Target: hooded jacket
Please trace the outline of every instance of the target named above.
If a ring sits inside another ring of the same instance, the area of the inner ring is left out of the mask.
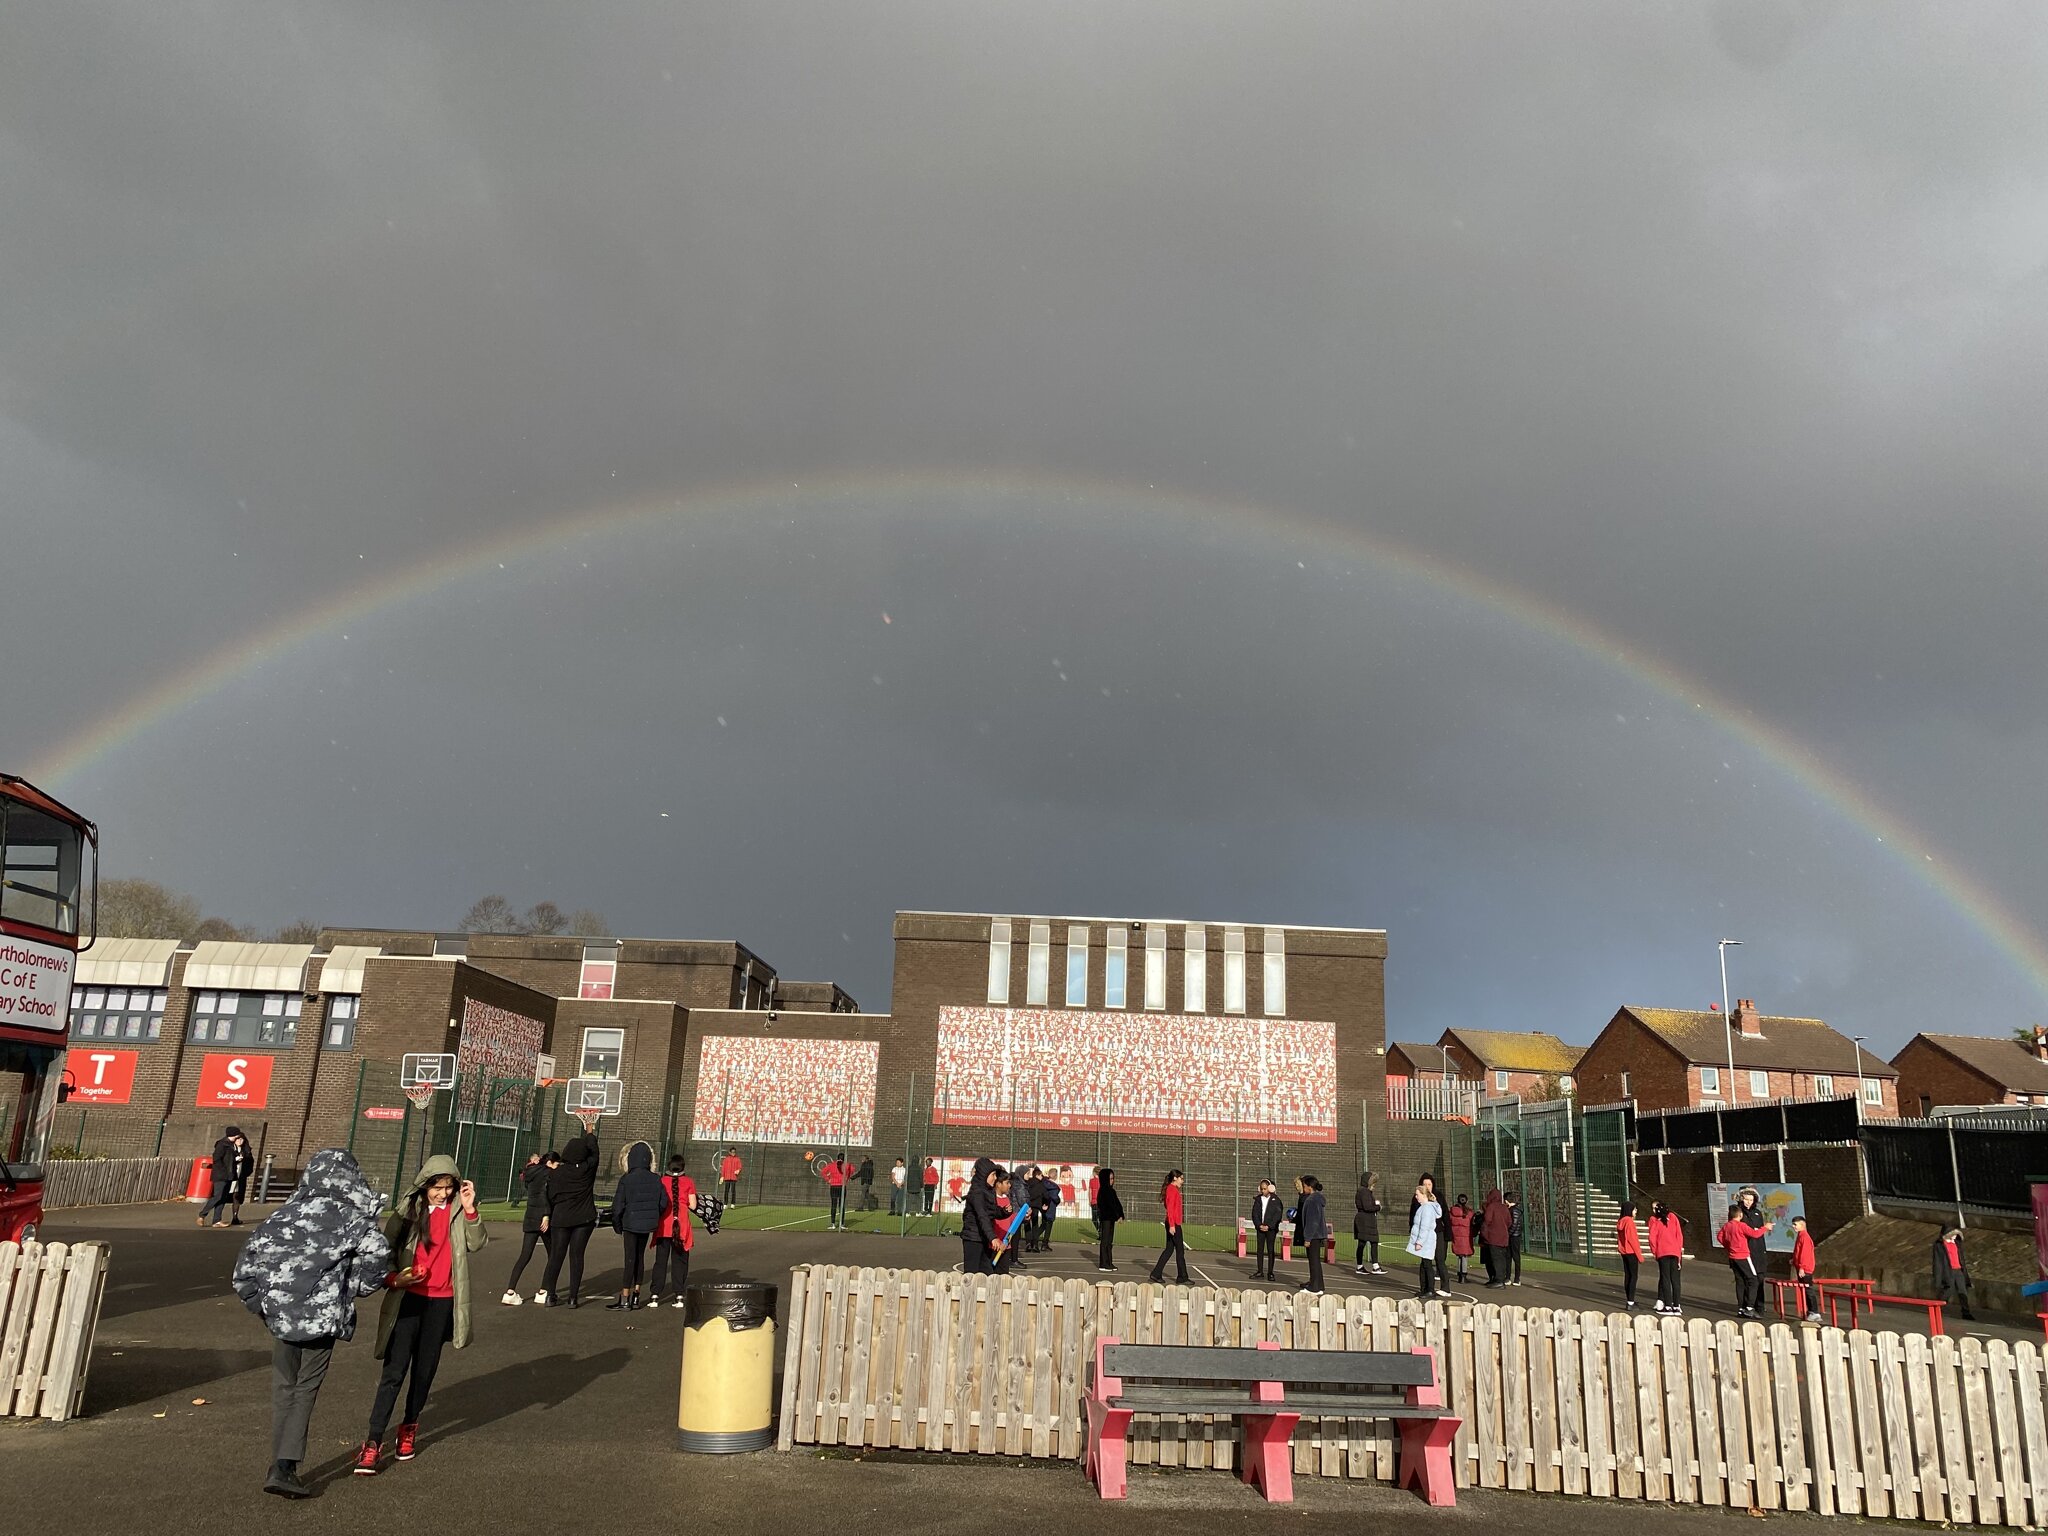
[[[458,1199],[452,1198],[449,1235],[452,1262],[453,1316],[449,1342],[455,1349],[465,1348],[470,1340],[470,1308],[468,1278],[468,1255],[482,1248],[488,1239],[483,1221],[465,1219]],[[427,1159],[387,1220],[384,1231],[393,1258],[401,1266],[409,1262],[418,1234],[406,1215],[414,1196],[421,1193],[429,1181],[444,1174],[455,1178],[459,1187],[462,1177],[452,1157],[437,1155]],[[387,1290],[379,1315],[376,1356],[384,1358],[405,1290],[394,1288]]]
[[[522,1232],[539,1234],[542,1230],[542,1221],[549,1214],[548,1181],[551,1170],[547,1164],[547,1158],[543,1157],[540,1161],[521,1169],[520,1178],[526,1192],[526,1202],[522,1220]]]
[[[670,1208],[670,1200],[661,1180],[653,1171],[652,1147],[644,1141],[636,1141],[627,1148],[627,1170],[621,1177],[613,1193],[611,1205],[614,1226],[622,1233],[652,1234],[660,1228]]]
[[[995,1196],[987,1181],[987,1174],[997,1166],[989,1158],[983,1157],[976,1160],[968,1189],[963,1200],[962,1221],[962,1238],[987,1246],[994,1243],[998,1235]]]
[[[229,1126],[215,1143],[210,1163],[213,1193],[225,1192],[240,1201],[247,1196],[247,1181],[255,1166],[255,1154],[239,1127]],[[234,1137],[244,1137],[238,1149]]]
[[[1380,1217],[1381,1203],[1377,1194],[1362,1179],[1354,1194],[1355,1213],[1353,1227],[1353,1236],[1356,1241],[1376,1241],[1380,1236]]]
[[[1105,1181],[1098,1184],[1096,1194],[1091,1208],[1097,1224],[1121,1221],[1124,1217],[1124,1206],[1113,1182]]]
[[[1480,1217],[1481,1243],[1493,1247],[1506,1248],[1510,1238],[1510,1218],[1508,1208],[1500,1192],[1496,1189],[1489,1190],[1484,1199]]]
[[[232,1289],[278,1340],[295,1344],[352,1338],[356,1324],[356,1298],[381,1290],[390,1267],[391,1247],[377,1224],[382,1197],[368,1185],[351,1155],[340,1148],[315,1152],[290,1199],[253,1229],[233,1268]]]
[[[598,1145],[594,1135],[586,1134],[571,1138],[564,1146],[559,1166],[552,1171],[548,1180],[549,1217],[551,1229],[568,1229],[584,1225],[594,1225],[597,1219],[594,1188],[599,1161]]]

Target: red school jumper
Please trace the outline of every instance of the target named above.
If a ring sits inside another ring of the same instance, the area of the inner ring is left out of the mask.
[[[1164,1191],[1162,1197],[1165,1210],[1165,1222],[1170,1229],[1183,1226],[1184,1201],[1182,1187],[1178,1185],[1169,1185]]]
[[[1636,1219],[1632,1216],[1619,1218],[1616,1224],[1617,1246],[1619,1254],[1640,1259],[1643,1255],[1640,1232]]]

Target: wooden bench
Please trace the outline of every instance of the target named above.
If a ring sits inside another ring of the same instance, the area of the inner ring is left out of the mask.
[[[1462,1421],[1446,1409],[1434,1351],[1362,1352],[1291,1349],[1265,1342],[1251,1348],[1131,1344],[1100,1338],[1083,1404],[1088,1422],[1083,1467],[1104,1500],[1126,1497],[1129,1422],[1134,1415],[1237,1417],[1245,1426],[1240,1475],[1273,1502],[1292,1501],[1290,1439],[1301,1416],[1397,1420],[1400,1434],[1398,1486],[1416,1488],[1432,1506],[1456,1503],[1451,1443]]]

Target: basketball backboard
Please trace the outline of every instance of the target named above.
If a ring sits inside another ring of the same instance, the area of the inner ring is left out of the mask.
[[[572,1115],[587,1113],[610,1117],[622,1113],[623,1085],[621,1079],[601,1077],[578,1077],[569,1079],[564,1084],[564,1109]]]
[[[456,1076],[456,1056],[451,1053],[408,1053],[402,1058],[400,1084],[401,1088],[429,1088],[444,1091],[453,1089]]]

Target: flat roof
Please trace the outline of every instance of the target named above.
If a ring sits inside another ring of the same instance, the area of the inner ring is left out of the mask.
[[[993,920],[1013,920],[1020,917],[1055,922],[1091,924],[1182,927],[1191,926],[1210,928],[1275,928],[1284,931],[1315,932],[1385,937],[1388,931],[1383,928],[1359,928],[1330,925],[1233,920],[1153,917],[1147,918],[1092,916],[1074,914],[1010,912],[992,913],[898,909],[896,917],[961,918]]]

